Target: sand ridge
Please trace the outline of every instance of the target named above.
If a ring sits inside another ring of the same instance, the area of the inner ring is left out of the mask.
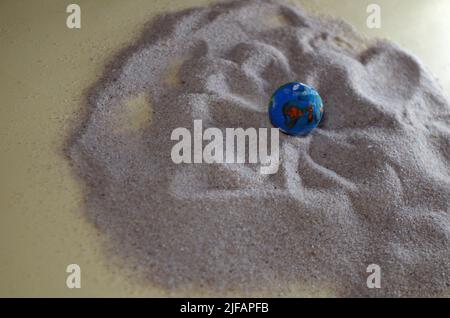
[[[138,43],[129,47],[112,62],[105,75],[91,90],[88,99],[89,114],[80,130],[75,131],[68,152],[76,171],[86,186],[86,215],[108,239],[111,250],[141,272],[149,282],[170,288],[187,287],[206,287],[218,290],[237,289],[247,291],[262,289],[281,291],[289,284],[306,284],[312,289],[330,285],[338,296],[433,296],[448,291],[450,282],[450,104],[436,81],[417,58],[389,41],[366,42],[345,22],[312,17],[295,7],[277,2],[252,0],[228,2],[159,16],[146,30]],[[306,139],[280,135],[280,171],[272,176],[262,176],[257,165],[174,165],[170,157],[172,129],[179,127],[191,127],[194,119],[202,119],[204,127],[270,127],[267,110],[270,95],[278,86],[291,81],[300,81],[316,87],[325,103],[325,121]],[[151,118],[136,129],[117,129],[117,120],[127,119],[127,101],[146,93]],[[382,266],[382,289],[371,290],[366,287],[366,268],[371,262]]]

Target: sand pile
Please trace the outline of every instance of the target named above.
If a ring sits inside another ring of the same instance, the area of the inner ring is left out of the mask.
[[[416,58],[390,42],[366,43],[346,23],[309,16],[296,7],[265,1],[237,1],[165,15],[158,18],[146,30],[138,43],[124,50],[109,67],[104,79],[98,82],[88,95],[89,113],[80,130],[76,131],[68,151],[77,172],[86,185],[86,214],[107,237],[111,249],[151,283],[169,287],[205,287],[217,290],[269,290],[280,292],[295,284],[306,284],[310,289],[329,287],[338,295],[405,296],[442,294],[450,287],[450,105],[435,80]],[[171,131],[178,127],[192,128],[194,119],[203,119],[203,127],[270,127],[267,111],[270,95],[280,84],[298,80],[317,88],[324,100],[326,117],[321,127],[304,139],[280,135],[280,169],[276,175],[261,175],[257,165],[175,165],[171,159]],[[382,268],[382,289],[366,288],[366,267],[374,262]]]

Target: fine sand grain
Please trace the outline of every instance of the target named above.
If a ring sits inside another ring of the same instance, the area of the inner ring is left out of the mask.
[[[159,16],[144,32],[138,43],[124,50],[109,66],[104,77],[89,91],[88,114],[72,137],[67,151],[77,173],[86,187],[86,215],[104,235],[110,250],[144,278],[143,282],[170,288],[205,288],[218,291],[247,291],[268,290],[279,295],[290,286],[298,284],[313,290],[328,288],[337,296],[433,296],[448,293],[450,282],[450,104],[436,81],[417,58],[389,41],[366,42],[345,22],[313,17],[292,6],[266,1],[236,1]],[[321,126],[305,139],[280,135],[280,169],[276,175],[261,175],[257,165],[175,165],[171,159],[171,131],[177,127],[192,128],[194,119],[203,119],[203,127],[270,127],[267,111],[270,95],[278,86],[291,81],[300,81],[315,87],[323,97],[326,116]],[[382,289],[366,288],[367,266],[374,263],[382,268]]]

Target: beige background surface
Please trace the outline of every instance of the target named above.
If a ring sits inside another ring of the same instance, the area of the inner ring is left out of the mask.
[[[70,167],[60,152],[75,113],[82,107],[83,91],[98,78],[106,61],[118,50],[138,36],[144,22],[162,11],[178,9],[209,2],[208,0],[80,0],[76,1],[40,0],[1,0],[0,5],[0,292],[0,297],[43,296],[77,297],[82,296],[151,296],[184,295],[183,290],[173,293],[135,284],[120,270],[111,268],[99,243],[99,235],[82,217],[80,184],[73,178]],[[450,0],[318,0],[314,1],[292,0],[310,10],[343,18],[355,25],[357,29],[368,35],[391,38],[418,55],[440,80],[446,91],[450,93]],[[65,25],[67,4],[75,2],[82,8],[82,30],[68,30]],[[382,29],[370,30],[365,26],[366,8],[369,3],[379,3],[382,9]],[[78,263],[82,270],[82,289],[70,290],[65,286],[67,264]],[[290,295],[308,295],[307,291],[293,286]],[[198,291],[195,296],[207,295],[208,291]]]

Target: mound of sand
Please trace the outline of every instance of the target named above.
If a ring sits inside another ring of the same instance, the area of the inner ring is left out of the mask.
[[[138,43],[124,50],[109,67],[103,80],[99,81],[88,95],[89,113],[80,129],[75,132],[68,151],[77,173],[86,185],[86,214],[107,237],[111,250],[150,282],[167,287],[206,287],[217,290],[270,290],[278,293],[295,284],[305,284],[311,289],[329,288],[337,295],[404,296],[441,294],[450,288],[450,105],[435,80],[417,58],[389,41],[367,43],[343,22],[309,16],[296,7],[265,1],[236,1],[159,16],[147,29]],[[256,165],[175,165],[171,159],[171,131],[178,127],[192,127],[194,119],[203,119],[203,127],[271,127],[267,112],[270,95],[278,86],[291,81],[300,81],[316,88],[324,99],[326,118],[321,126],[305,139],[280,135],[280,171],[274,175],[261,175]],[[366,267],[373,263],[380,265],[382,272],[382,289],[368,289],[366,285]]]

